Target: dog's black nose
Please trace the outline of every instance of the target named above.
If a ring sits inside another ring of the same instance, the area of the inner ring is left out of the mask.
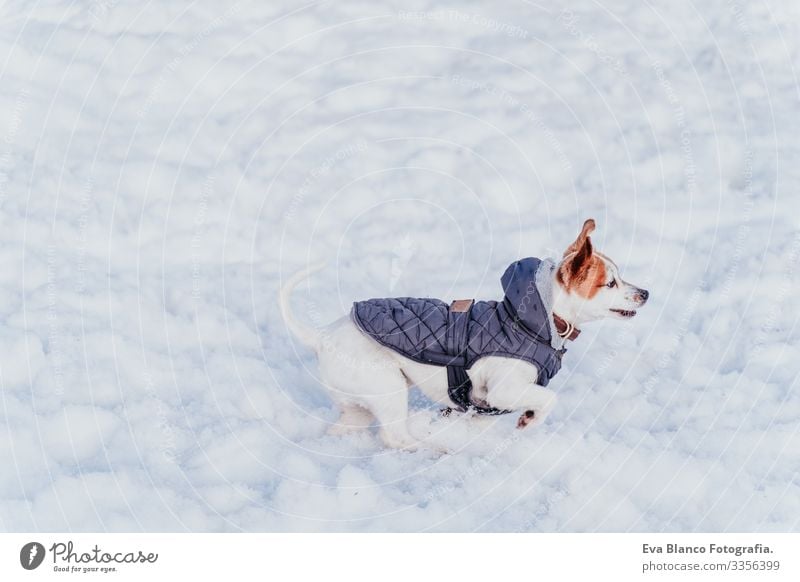
[[[641,289],[640,289],[638,294],[642,302],[648,301],[647,300],[649,296],[649,292],[647,290]]]

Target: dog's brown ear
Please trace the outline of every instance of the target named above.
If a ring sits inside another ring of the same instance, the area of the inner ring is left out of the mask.
[[[568,284],[573,281],[578,281],[582,279],[581,272],[588,264],[593,252],[591,240],[589,236],[595,229],[595,221],[592,219],[587,219],[584,224],[580,234],[565,252],[563,256],[574,255],[563,263],[559,272],[559,276],[561,281]]]
[[[587,266],[592,255],[593,249],[590,238],[587,235],[583,240],[583,242],[570,262],[569,270],[572,277],[576,277],[581,272],[583,268]]]
[[[564,257],[577,251],[582,247],[589,236],[595,229],[595,220],[591,218],[585,221],[580,233],[576,239],[566,250],[563,255]]]

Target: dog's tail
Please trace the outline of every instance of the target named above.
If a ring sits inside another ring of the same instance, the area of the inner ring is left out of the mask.
[[[294,336],[302,343],[308,347],[315,350],[317,349],[319,336],[318,332],[313,328],[296,320],[291,312],[290,303],[291,294],[297,284],[304,280],[314,273],[321,270],[325,266],[326,262],[321,262],[310,266],[296,273],[287,280],[280,290],[279,295],[279,303],[282,316],[286,325]]]

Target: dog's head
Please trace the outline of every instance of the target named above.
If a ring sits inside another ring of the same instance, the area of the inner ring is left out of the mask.
[[[610,317],[625,319],[635,316],[637,309],[645,304],[649,295],[648,291],[626,282],[620,277],[618,268],[612,260],[594,249],[590,237],[595,228],[595,220],[586,220],[578,237],[566,250],[556,272],[554,287],[554,312],[566,320],[574,324]]]

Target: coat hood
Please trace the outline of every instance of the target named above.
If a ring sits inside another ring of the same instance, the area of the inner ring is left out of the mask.
[[[501,284],[505,295],[504,300],[506,307],[529,332],[543,342],[559,348],[563,342],[559,336],[553,332],[555,328],[552,313],[552,292],[550,279],[556,263],[549,259],[541,260],[533,256],[513,262],[506,270],[501,279]]]

